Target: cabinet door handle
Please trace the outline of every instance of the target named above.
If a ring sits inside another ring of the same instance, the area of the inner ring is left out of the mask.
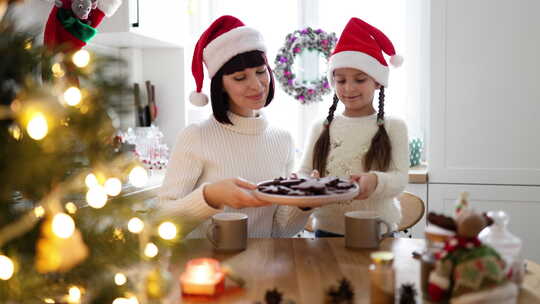
[[[139,27],[139,11],[140,9],[139,4],[139,0],[136,0],[136,17],[137,15],[136,22],[134,23],[132,23],[132,27]]]

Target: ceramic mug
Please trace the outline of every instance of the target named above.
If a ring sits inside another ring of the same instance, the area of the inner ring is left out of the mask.
[[[345,213],[345,244],[347,248],[366,249],[378,248],[380,242],[383,238],[391,235],[392,233],[391,225],[387,222],[383,220],[373,211],[353,211]],[[381,224],[385,225],[387,233],[383,234],[381,232]]]
[[[219,213],[212,216],[212,221],[207,230],[207,237],[214,246],[215,249],[221,251],[236,251],[245,250],[247,246],[247,233],[248,216],[242,213],[228,212],[223,213]]]

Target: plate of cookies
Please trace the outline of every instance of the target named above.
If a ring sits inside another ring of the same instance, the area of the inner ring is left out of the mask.
[[[258,184],[254,193],[257,198],[261,200],[277,204],[298,206],[305,207],[311,207],[351,200],[359,194],[359,187],[357,184],[337,177],[330,176],[321,178],[286,178],[280,177],[273,180],[265,181]]]

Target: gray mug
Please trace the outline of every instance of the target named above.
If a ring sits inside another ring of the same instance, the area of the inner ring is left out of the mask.
[[[391,225],[387,222],[383,220],[373,211],[351,211],[346,213],[345,214],[345,244],[347,248],[362,249],[369,249],[378,248],[381,240],[385,237],[390,236],[392,232]],[[381,234],[381,224],[385,225],[387,229],[385,234]]]
[[[242,213],[226,212],[224,213],[219,213],[212,216],[212,221],[207,231],[207,237],[214,246],[215,249],[219,251],[236,251],[245,250],[247,246],[247,232],[248,216]]]

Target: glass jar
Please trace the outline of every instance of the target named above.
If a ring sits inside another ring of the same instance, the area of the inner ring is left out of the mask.
[[[505,262],[505,273],[511,274],[511,280],[517,284],[521,285],[525,274],[524,261],[522,254],[522,241],[508,230],[509,217],[506,212],[501,210],[499,211],[489,211],[486,215],[493,220],[493,224],[480,232],[479,239],[484,243],[494,248],[501,256]]]
[[[370,255],[372,263],[369,267],[370,285],[370,303],[375,304],[393,304],[395,297],[395,271],[393,267],[393,263],[394,257],[393,253],[386,251],[379,251],[373,253]]]

